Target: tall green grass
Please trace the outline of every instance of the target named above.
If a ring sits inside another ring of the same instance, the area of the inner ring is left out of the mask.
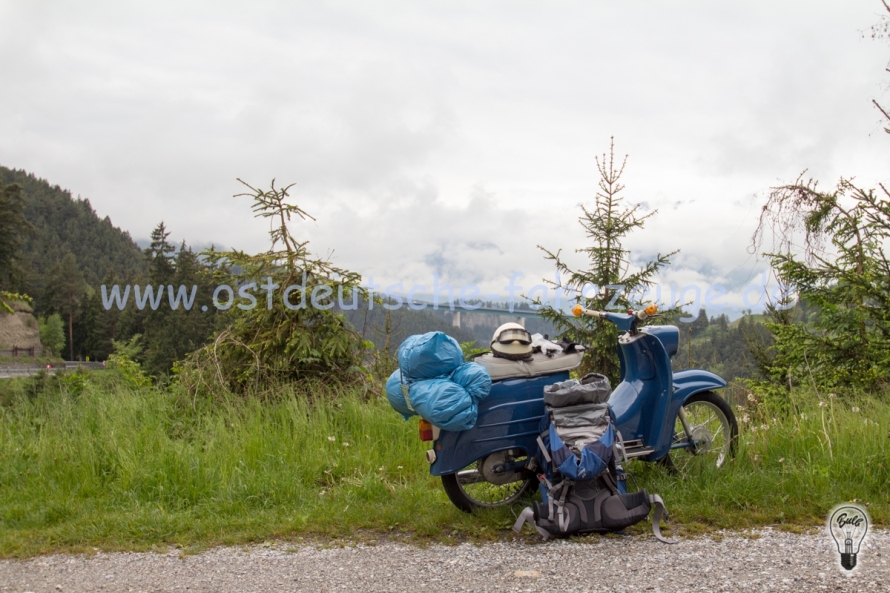
[[[688,529],[696,525],[743,528],[770,525],[814,526],[823,524],[830,509],[840,502],[857,501],[868,507],[874,521],[885,526],[890,520],[890,406],[886,397],[849,397],[844,400],[799,390],[795,395],[797,409],[785,415],[775,415],[755,399],[735,408],[740,431],[736,457],[721,467],[695,467],[684,473],[672,474],[650,464],[634,463],[632,469],[639,483],[652,491],[663,493],[679,520]]]
[[[412,532],[424,536],[438,536],[445,525],[470,533],[485,528],[450,506],[437,480],[430,477],[415,422],[406,423],[382,401],[365,401],[355,393],[308,392],[293,388],[284,390],[270,403],[257,400],[200,403],[196,410],[175,394],[154,390],[103,390],[87,387],[78,397],[64,391],[31,399],[20,397],[0,411],[0,555],[18,555],[49,550],[97,547],[142,547],[165,543],[193,545],[247,541],[294,534],[351,535],[360,530]]]
[[[316,386],[283,387],[272,399],[192,401],[173,391],[96,386],[89,381],[77,388],[33,394],[19,389],[0,409],[0,556],[20,556],[56,550],[141,549],[170,544],[192,547],[304,536],[377,538],[391,534],[427,539],[508,537],[513,516],[528,500],[509,508],[464,515],[450,504],[437,478],[431,478],[414,420],[406,423],[380,398],[367,399],[356,391],[333,391]],[[707,468],[674,475],[656,464],[633,463],[636,484],[663,495],[678,527],[744,527],[768,524],[811,525],[821,523],[827,510],[838,501],[856,499],[869,503],[873,518],[884,525],[890,516],[887,485],[890,480],[890,406],[870,399],[851,404],[829,399],[821,409],[814,399],[793,416],[773,419],[755,407],[738,413],[749,418],[743,426],[737,458],[720,470]]]

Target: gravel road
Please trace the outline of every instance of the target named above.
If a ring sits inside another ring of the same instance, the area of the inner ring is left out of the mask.
[[[767,530],[751,535],[723,534],[721,538],[697,538],[668,547],[649,537],[590,537],[566,541],[418,547],[395,543],[338,547],[334,541],[325,545],[296,545],[285,542],[242,548],[218,548],[200,554],[183,556],[176,549],[166,553],[101,553],[91,556],[52,555],[26,560],[0,560],[0,592],[47,592],[176,591],[205,592],[325,591],[395,592],[400,591],[522,591],[659,592],[890,591],[890,532],[870,533],[859,556],[859,567],[850,574],[840,570],[835,546],[824,534],[798,535]]]

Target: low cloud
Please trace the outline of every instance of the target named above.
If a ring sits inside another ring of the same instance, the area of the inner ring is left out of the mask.
[[[767,187],[796,177],[805,168],[829,185],[842,175],[856,175],[866,186],[883,179],[888,145],[868,100],[881,95],[887,47],[861,38],[860,32],[877,20],[880,6],[869,0],[839,4],[693,3],[680,6],[590,3],[563,6],[447,3],[403,6],[258,2],[248,5],[167,3],[123,4],[5,3],[0,8],[6,28],[0,42],[7,92],[0,95],[0,165],[23,168],[90,199],[97,212],[141,238],[163,219],[175,240],[260,251],[267,246],[268,222],[254,219],[237,176],[259,187],[296,182],[291,197],[319,220],[295,225],[294,232],[340,265],[387,282],[430,283],[434,272],[449,282],[501,290],[517,271],[527,287],[553,276],[553,266],[536,246],[559,250],[574,268],[587,265],[574,250],[589,243],[577,221],[579,203],[592,203],[598,180],[595,162],[615,135],[618,158],[629,152],[625,199],[659,212],[625,242],[636,266],[658,253],[681,250],[659,279],[663,284],[718,283],[740,291],[766,267],[746,250]]]

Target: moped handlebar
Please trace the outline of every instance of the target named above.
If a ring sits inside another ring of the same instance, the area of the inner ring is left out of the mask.
[[[584,315],[605,319],[606,312],[587,309],[583,307],[579,304],[575,304],[571,310],[574,316],[579,317]]]
[[[576,304],[572,309],[572,313],[576,316],[586,315],[596,317],[605,320],[610,313],[602,311],[597,311],[584,308],[580,304]],[[656,314],[657,310],[657,306],[653,304],[646,308],[635,312],[629,311],[628,314],[633,316],[642,321]]]
[[[650,305],[644,309],[636,311],[630,311],[626,314],[610,312],[592,310],[584,308],[580,304],[576,304],[572,309],[572,313],[576,316],[586,315],[609,321],[616,324],[622,330],[629,331],[632,333],[636,333],[636,323],[647,319],[654,315],[657,311],[657,306],[654,304]]]

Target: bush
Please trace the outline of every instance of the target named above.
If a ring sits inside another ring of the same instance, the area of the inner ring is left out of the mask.
[[[334,304],[340,299],[360,301],[369,297],[360,285],[360,275],[332,266],[328,261],[312,257],[305,245],[290,234],[288,224],[292,216],[312,218],[298,207],[286,202],[290,186],[278,190],[272,182],[271,191],[262,191],[245,184],[253,193],[245,194],[253,199],[255,216],[273,219],[270,251],[252,255],[237,251],[207,251],[203,253],[212,267],[217,285],[269,287],[269,299],[273,300],[272,286],[279,288],[278,296],[289,286],[301,286],[289,298],[296,308],[288,308],[281,302],[259,302],[248,308],[233,306],[227,312],[229,324],[215,339],[173,367],[180,381],[191,393],[244,393],[286,381],[316,379],[342,383],[362,382],[367,375],[363,358],[369,344],[347,324],[344,316],[335,312]],[[323,309],[306,302],[317,291],[332,308]]]
[[[55,313],[45,318],[42,317],[38,319],[38,323],[40,340],[46,354],[58,355],[61,351],[65,344],[65,337],[64,324],[59,314]]]

